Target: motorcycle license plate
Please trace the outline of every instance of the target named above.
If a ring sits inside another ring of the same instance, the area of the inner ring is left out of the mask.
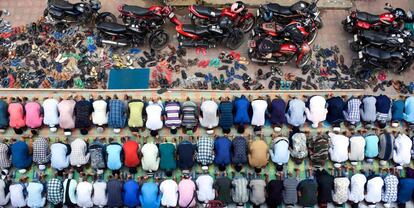
[[[359,51],[358,53],[359,59],[362,59],[363,58],[363,54],[362,51]]]
[[[351,21],[351,20],[350,16],[347,16],[347,23],[350,23]]]
[[[168,17],[171,18],[173,18],[175,15],[175,13],[173,12],[171,12]]]
[[[250,48],[255,48],[256,47],[256,43],[255,40],[249,40],[248,44]]]
[[[358,35],[356,33],[354,36],[354,40],[355,42],[358,41]]]

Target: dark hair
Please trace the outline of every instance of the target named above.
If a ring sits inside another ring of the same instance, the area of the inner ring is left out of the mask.
[[[254,168],[255,172],[259,174],[260,173],[262,169],[260,168]]]
[[[170,132],[172,134],[176,134],[178,130],[176,129],[178,128],[172,129],[171,127]]]
[[[238,173],[239,172],[242,170],[243,166],[241,165],[235,165],[235,169]]]
[[[379,128],[383,129],[384,128],[385,128],[387,124],[385,123],[387,122],[379,122],[378,126],[379,124]]]
[[[14,132],[19,135],[23,134],[23,130],[20,128],[14,128]]]
[[[38,133],[39,132],[35,129],[32,129],[31,132],[33,135],[37,135]]]
[[[165,173],[167,177],[171,177],[172,175],[172,171],[170,170],[168,171],[165,172]]]
[[[245,130],[244,126],[243,125],[239,125],[237,129],[237,131],[239,134],[243,134]]]
[[[156,130],[151,130],[150,133],[151,136],[156,137],[158,135],[158,131]]]
[[[88,133],[88,129],[84,128],[81,128],[80,131],[81,135],[87,135]]]
[[[283,165],[281,165],[277,164],[276,166],[276,170],[280,172],[283,171]]]
[[[230,128],[226,129],[228,128],[224,129],[223,130],[224,135],[225,134],[229,134],[231,131],[231,129]]]
[[[219,165],[218,169],[220,170],[218,171],[225,171],[226,170],[226,166],[224,165]]]
[[[406,207],[406,203],[399,203],[398,206],[398,208],[405,208]]]

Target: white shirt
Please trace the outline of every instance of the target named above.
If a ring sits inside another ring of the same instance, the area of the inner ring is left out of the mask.
[[[95,101],[94,101],[92,105],[93,105],[92,120],[93,124],[98,125],[104,125],[108,123],[107,103],[105,100],[97,100]]]
[[[265,123],[265,115],[268,105],[267,101],[259,99],[260,100],[255,100],[251,102],[252,107],[253,111],[253,117],[252,115],[251,125],[256,126],[263,126]]]
[[[168,179],[160,183],[160,190],[162,194],[161,203],[162,206],[169,207],[175,207],[177,206],[178,196],[178,187],[177,183],[174,180]]]
[[[51,151],[51,166],[56,169],[59,170],[61,170],[69,166],[69,155],[67,155],[67,153],[68,149],[66,145],[62,143],[55,143],[50,146]]]
[[[214,184],[213,178],[209,175],[202,175],[197,178],[196,183],[198,189],[197,192],[197,197],[200,202],[202,202],[206,203],[211,200],[214,200],[215,196],[215,191],[213,188],[213,182]]]
[[[18,183],[16,184],[10,185],[9,189],[11,197],[10,196],[11,201],[11,205],[14,207],[25,207],[27,204],[27,200],[24,195],[23,192],[24,188],[25,188],[23,184]]]
[[[156,171],[157,171],[159,166],[159,154],[158,147],[153,143],[148,143],[142,146],[141,152],[143,156],[141,161],[142,165],[142,168],[146,171],[151,171],[149,172]]]
[[[108,200],[106,191],[107,189],[107,183],[104,181],[98,181],[93,184],[93,194],[92,198],[93,204],[97,206],[102,207],[106,206]]]
[[[277,164],[280,165],[287,164],[289,160],[290,156],[290,153],[288,139],[284,137],[279,137],[274,140],[272,149],[269,149],[269,153],[272,161]]]
[[[73,166],[79,166],[87,164],[89,161],[90,153],[88,152],[88,148],[86,142],[82,139],[78,138],[73,141],[72,141],[70,145],[71,147],[70,160],[70,164]]]
[[[351,178],[350,190],[349,195],[349,200],[355,203],[357,203],[363,201],[365,196],[364,195],[366,179],[365,175],[359,173],[354,175]]]
[[[352,161],[362,161],[364,160],[365,152],[365,138],[360,135],[355,135],[350,138],[350,143],[349,160]]]
[[[334,179],[334,190],[333,195],[332,197],[334,202],[338,204],[342,204],[346,202],[348,200],[349,190],[348,188],[350,183],[349,179],[346,177],[338,177]]]
[[[344,161],[348,160],[348,154],[349,138],[343,135],[341,135],[330,132],[329,134],[328,134],[330,138],[329,147],[330,145],[329,150],[330,157],[333,162],[337,163],[346,162]]]
[[[37,208],[44,207],[46,203],[46,197],[41,195],[44,189],[44,188],[43,184],[36,182],[29,182],[28,186],[27,187],[27,194],[28,192],[27,199],[27,206]]]
[[[151,103],[150,101],[150,103],[146,108],[147,119],[146,124],[146,128],[147,128],[151,130],[157,130],[162,129],[163,125],[163,123],[161,117],[163,108],[161,103]]]
[[[6,184],[4,180],[0,180],[0,206],[4,206],[8,204],[10,199],[10,192],[6,193],[5,186],[6,188]]]
[[[77,205],[80,207],[93,207],[92,196],[91,197],[92,193],[93,187],[91,183],[86,181],[81,181],[83,182],[79,182],[76,189],[77,195]]]
[[[313,128],[317,128],[319,124],[319,122],[322,122],[326,120],[326,116],[328,112],[326,106],[326,101],[324,97],[320,96],[314,96],[310,98],[309,103],[309,107],[305,109],[305,113],[307,117],[308,120],[312,122],[312,126]]]
[[[412,141],[411,140],[407,135],[403,134],[399,134],[395,140],[394,143],[395,150],[394,148],[393,153],[393,159],[395,163],[402,165],[410,164],[411,156]]]
[[[59,124],[59,119],[58,102],[59,104],[58,100],[51,98],[45,99],[42,105],[44,113],[43,122],[46,126],[47,125],[51,127],[56,126]]]
[[[205,128],[213,128],[217,126],[219,121],[219,119],[217,115],[218,106],[217,103],[211,100],[206,100],[201,104],[200,108],[202,112],[202,117],[201,114],[199,118],[200,122],[200,125]]]
[[[77,181],[73,179],[65,179],[63,183],[64,192],[63,195],[63,202],[70,202],[74,204],[78,203],[77,202],[77,195],[76,191],[77,187]],[[65,196],[68,195],[68,197]]]
[[[381,201],[381,198],[382,188],[384,184],[383,180],[381,177],[377,176],[377,177],[372,178],[367,181],[367,192],[365,196],[365,201],[369,202],[370,203],[376,203]]]

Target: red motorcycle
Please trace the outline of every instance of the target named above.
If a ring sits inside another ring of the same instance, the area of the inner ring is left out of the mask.
[[[376,15],[365,12],[358,11],[354,11],[342,21],[343,26],[344,30],[350,33],[355,33],[360,30],[370,30],[383,31],[387,31],[395,29],[399,29],[402,25],[403,21],[412,21],[412,12],[410,11],[406,13],[403,9],[399,8],[394,8],[387,2],[384,9],[389,12],[381,14],[380,15]]]
[[[124,4],[119,6],[118,7],[118,11],[121,13],[119,17],[123,20],[124,23],[128,25],[133,24],[144,21],[148,22],[149,24],[159,26],[164,24],[164,18],[162,15],[162,11],[164,7],[160,6],[152,6],[148,8],[145,8],[137,6]]]
[[[194,47],[211,48],[216,47],[218,43],[223,43],[228,49],[234,50],[240,47],[243,42],[244,34],[239,28],[235,27],[233,21],[228,17],[221,17],[217,24],[202,26],[204,25],[183,24],[176,16],[171,7],[168,6],[163,9],[163,15],[168,16],[171,22],[176,25],[176,30],[178,34],[177,38],[180,46],[185,47]]]
[[[249,45],[248,55],[252,62],[255,62],[261,64],[285,64],[296,58],[295,62],[297,67],[301,68],[307,64],[310,60],[312,56],[312,51],[307,41],[300,45],[295,44],[291,42],[285,42],[273,40],[268,37],[263,37],[257,36],[250,40]]]
[[[213,7],[209,7],[201,5],[193,5],[189,7],[190,17],[193,24],[198,25],[206,25],[217,24],[221,17],[229,17],[235,24],[235,26],[239,28],[245,33],[249,32],[253,27],[255,22],[255,18],[253,14],[249,12],[244,3],[240,1],[235,2],[237,3],[233,3],[231,7],[227,7],[220,10]]]

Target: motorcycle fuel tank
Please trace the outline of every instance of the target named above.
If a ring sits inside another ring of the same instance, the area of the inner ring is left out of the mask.
[[[292,54],[297,53],[295,52],[299,49],[296,48],[298,47],[293,44],[289,43],[284,43],[286,44],[281,44],[280,47],[280,53],[287,54]]]
[[[380,15],[380,20],[383,22],[390,24],[395,20],[395,16],[391,13],[385,13]]]

